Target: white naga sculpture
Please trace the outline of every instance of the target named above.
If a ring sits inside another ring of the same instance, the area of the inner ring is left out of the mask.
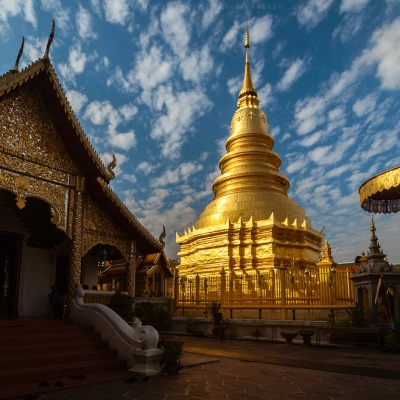
[[[147,325],[143,326],[138,318],[134,319],[132,327],[127,324],[121,317],[108,307],[104,305],[95,303],[84,303],[83,299],[84,295],[84,291],[80,283],[77,283],[76,298],[72,300],[71,309],[71,317],[75,323],[93,325],[96,332],[101,333],[101,338],[109,343],[109,346],[117,351],[119,357],[125,359],[131,371],[140,373],[148,376],[158,374],[162,371],[159,362],[162,353],[161,350],[157,348],[159,337],[158,331],[153,327]]]

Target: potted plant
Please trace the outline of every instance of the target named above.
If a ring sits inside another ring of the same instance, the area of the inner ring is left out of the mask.
[[[182,368],[181,361],[183,345],[183,341],[163,341],[159,348],[162,350],[162,356],[160,362],[162,369],[163,375],[171,375],[180,372]]]
[[[219,323],[222,319],[222,313],[220,312],[221,308],[221,302],[213,301],[212,302],[206,303],[206,312],[207,316],[209,313],[215,324]]]

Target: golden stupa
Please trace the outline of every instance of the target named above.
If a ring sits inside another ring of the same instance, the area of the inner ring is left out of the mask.
[[[231,132],[226,144],[227,153],[222,157],[219,163],[221,174],[213,183],[214,199],[202,212],[197,222],[182,235],[176,234],[176,240],[180,247],[180,275],[188,276],[218,274],[224,268],[226,272],[239,272],[263,271],[283,265],[289,267],[294,265],[301,267],[314,268],[319,259],[320,248],[323,240],[323,233],[312,229],[311,222],[306,216],[304,210],[293,200],[288,197],[289,182],[287,177],[279,171],[281,160],[278,154],[273,151],[274,140],[268,130],[267,117],[259,107],[257,92],[253,86],[250,68],[249,53],[250,42],[248,28],[246,28],[245,46],[246,54],[243,85],[238,98],[237,109],[231,121]]]

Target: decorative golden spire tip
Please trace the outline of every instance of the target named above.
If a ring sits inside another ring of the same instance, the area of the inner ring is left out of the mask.
[[[247,48],[251,47],[250,46],[249,32],[248,28],[248,24],[246,24],[246,29],[245,42],[244,46]]]

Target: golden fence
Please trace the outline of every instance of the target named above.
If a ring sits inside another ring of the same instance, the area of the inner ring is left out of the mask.
[[[272,269],[265,272],[242,274],[225,273],[223,270],[219,275],[187,277],[177,277],[176,283],[175,308],[175,316],[185,316],[200,317],[204,316],[206,304],[213,301],[221,302],[221,310],[224,317],[238,319],[255,319],[278,320],[294,319],[299,320],[327,320],[332,312],[340,319],[339,311],[354,305],[354,287],[349,278],[350,272],[346,270],[332,270],[325,268],[311,270],[282,268],[276,270]]]

